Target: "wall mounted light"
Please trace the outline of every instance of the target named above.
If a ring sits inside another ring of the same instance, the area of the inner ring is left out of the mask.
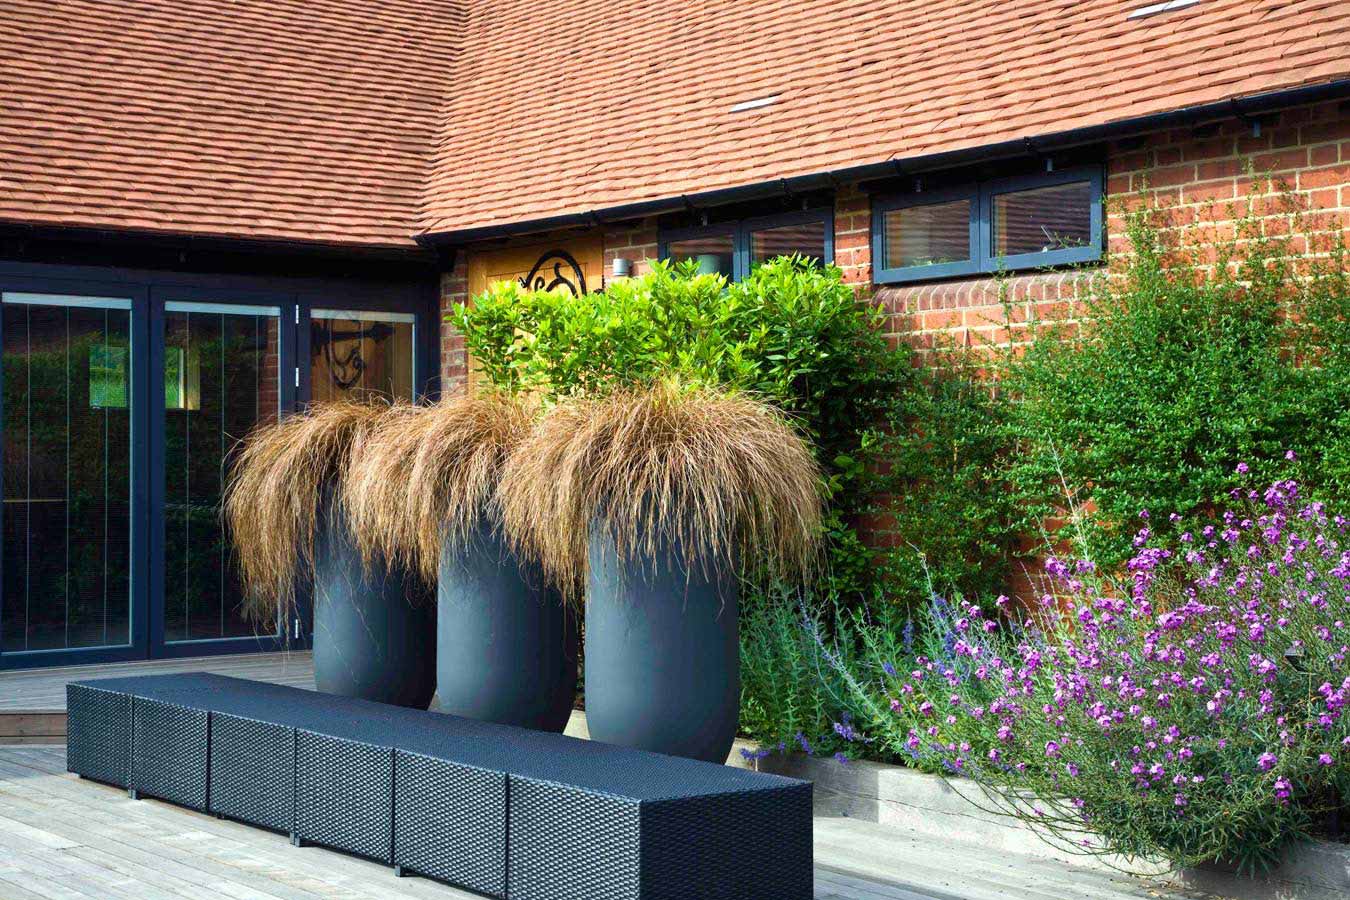
[[[626,258],[617,257],[612,260],[612,277],[617,278],[623,278],[630,277],[632,273],[632,261]]]

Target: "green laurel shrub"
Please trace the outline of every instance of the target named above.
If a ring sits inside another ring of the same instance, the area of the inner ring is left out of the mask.
[[[693,266],[658,263],[640,277],[614,281],[603,290],[578,297],[562,291],[532,291],[514,283],[501,283],[449,314],[482,372],[495,386],[538,394],[546,398],[602,394],[619,387],[648,384],[667,374],[746,391],[768,400],[792,417],[811,443],[827,479],[832,509],[825,525],[829,560],[825,575],[840,593],[862,597],[871,578],[870,551],[861,544],[851,521],[865,506],[871,485],[864,457],[877,431],[914,377],[909,352],[886,341],[884,309],[859,298],[834,267],[820,267],[800,258],[783,257],[760,266],[743,282],[729,284],[721,275],[698,275]]]
[[[1054,517],[1065,490],[1087,511],[1081,522],[1089,553],[1103,565],[1119,565],[1130,555],[1133,526],[1142,510],[1173,510],[1171,519],[1153,523],[1159,534],[1179,533],[1224,502],[1240,482],[1239,462],[1266,479],[1297,478],[1318,498],[1350,498],[1350,290],[1350,273],[1342,243],[1332,235],[1311,231],[1287,196],[1279,229],[1257,212],[1268,210],[1270,198],[1253,197],[1239,210],[1232,239],[1215,240],[1204,232],[1178,238],[1165,206],[1144,203],[1128,215],[1125,228],[1131,247],[1121,266],[1088,280],[1077,324],[1039,327],[1025,355],[1007,357],[1002,379],[1014,402],[1008,419],[1018,451],[1010,477],[1022,498],[1039,497],[1038,516]],[[1298,252],[1305,243],[1323,251],[1312,259]]]

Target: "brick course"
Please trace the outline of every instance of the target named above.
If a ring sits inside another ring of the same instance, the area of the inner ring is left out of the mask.
[[[1330,233],[1350,231],[1350,103],[1327,103],[1293,109],[1252,122],[1234,119],[1189,128],[1155,132],[1115,143],[1107,148],[1107,255],[1128,250],[1123,212],[1146,191],[1170,206],[1174,223],[1203,227],[1210,237],[1232,237],[1233,220],[1255,189],[1273,202],[1256,206],[1268,235],[1287,232],[1288,220],[1276,198],[1285,187],[1309,212],[1304,221],[1314,229]],[[965,278],[900,286],[877,286],[875,296],[891,313],[890,333],[923,351],[948,341],[958,346],[1014,345],[1026,339],[1028,319],[1072,321],[1087,287],[1081,272],[1019,274],[1002,281],[987,277]],[[849,272],[870,272],[870,243],[848,255]],[[837,211],[836,224],[847,218],[851,228],[864,227],[867,217],[864,205],[861,222]]]
[[[1255,120],[1230,119],[1198,126],[1158,131],[1117,141],[1105,148],[1108,204],[1106,244],[1108,257],[1127,251],[1124,212],[1147,191],[1168,207],[1172,222],[1201,236],[1229,238],[1249,196],[1257,195],[1255,210],[1267,235],[1287,233],[1289,220],[1280,196],[1287,188],[1308,212],[1304,222],[1318,232],[1350,236],[1350,102],[1332,102],[1290,109]],[[1027,341],[1033,320],[1073,324],[1081,312],[1092,270],[1021,273],[1002,279],[983,276],[899,285],[872,285],[870,196],[851,184],[836,191],[834,220],[835,260],[847,282],[871,293],[889,312],[888,335],[895,341],[908,343],[923,355],[941,346],[1015,347]],[[632,258],[637,275],[657,256],[657,224],[649,220],[605,231],[604,253],[607,273],[616,257]],[[443,337],[446,384],[463,385],[463,347],[453,335]],[[897,545],[898,536],[889,530],[889,517],[882,516],[860,523],[866,540],[878,549]],[[462,263],[446,279],[446,302],[463,296],[464,285]],[[1016,587],[1030,587],[1023,577]]]
[[[458,253],[453,270],[442,275],[440,308],[442,319],[440,324],[441,372],[441,389],[446,395],[462,391],[467,386],[468,374],[468,363],[462,335],[444,318],[455,304],[468,300],[467,262],[466,253]]]

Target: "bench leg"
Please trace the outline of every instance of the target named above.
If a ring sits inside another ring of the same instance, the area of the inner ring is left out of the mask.
[[[403,867],[400,865],[394,865],[393,870],[395,877],[401,878],[406,877]]]
[[[291,844],[296,847],[302,847],[303,845],[302,839],[298,833],[292,832],[290,835]]]
[[[140,798],[139,791],[134,788],[129,788],[127,794],[128,792],[128,797],[132,800],[139,800]]]

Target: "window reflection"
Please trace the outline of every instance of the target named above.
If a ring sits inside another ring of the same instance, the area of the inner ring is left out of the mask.
[[[734,252],[734,239],[731,234],[727,234],[673,241],[667,244],[667,257],[673,261],[696,260],[699,274],[721,274],[729,279],[733,278],[734,272],[733,256]]]
[[[884,215],[885,241],[885,267],[890,268],[935,265],[971,260],[970,232],[972,201],[964,198],[959,200],[908,207],[887,211]]]
[[[995,247],[997,256],[1011,256],[1027,253],[1038,253],[1086,246],[1092,241],[1091,226],[1092,190],[1090,182],[1084,181],[1000,194],[994,197],[995,225]]]
[[[819,221],[801,224],[782,226],[753,231],[750,238],[752,267],[781,256],[797,255],[813,260],[819,265],[825,259],[825,222]]]
[[[14,652],[129,644],[130,606],[131,368],[130,301],[8,293],[3,296],[4,465],[3,470],[3,555],[0,609],[3,650]]]
[[[412,400],[414,396],[414,316],[410,314],[319,309],[311,313],[310,366],[312,400],[326,401],[377,394],[392,399]]]
[[[232,547],[219,514],[228,457],[256,425],[276,423],[280,408],[279,385],[280,310],[272,307],[229,307],[206,304],[171,303],[166,305],[164,390],[165,408],[165,639],[172,642],[252,636],[260,629],[241,615],[242,594]],[[276,630],[265,627],[261,631],[271,636]]]

